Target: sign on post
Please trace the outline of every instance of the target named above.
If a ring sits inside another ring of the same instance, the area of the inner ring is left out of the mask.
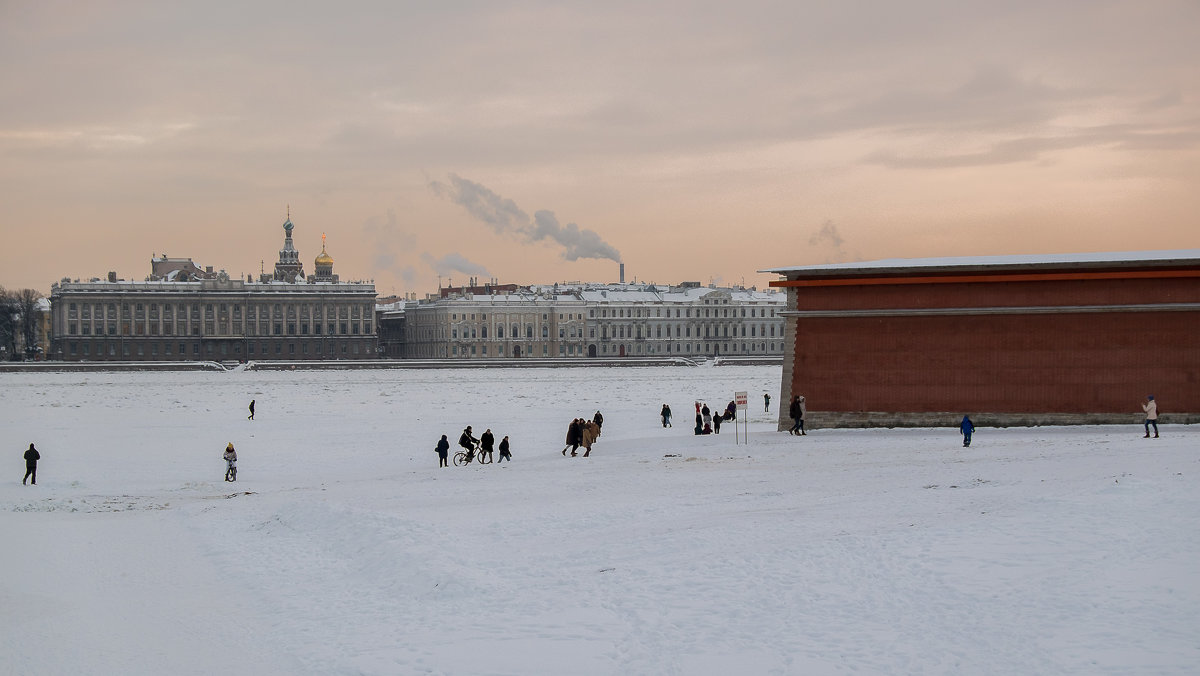
[[[735,404],[739,414],[739,420],[745,421],[747,433],[746,436],[748,442],[748,414],[746,413],[748,406],[747,391],[739,391],[735,393]],[[737,430],[738,430],[737,420],[735,420],[735,444],[739,443]]]

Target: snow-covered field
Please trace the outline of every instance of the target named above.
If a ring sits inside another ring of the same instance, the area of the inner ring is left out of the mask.
[[[971,449],[963,449],[957,430],[819,430],[801,438],[774,431],[774,416],[762,412],[762,392],[778,399],[779,367],[661,368],[315,372],[0,374],[0,429],[4,430],[8,479],[0,483],[0,674],[1197,674],[1200,665],[1200,427],[1164,426],[1162,439],[1144,439],[1133,414],[1129,426],[978,430]],[[513,463],[438,469],[433,445],[442,433],[453,442],[466,424],[512,438]],[[692,436],[693,400],[724,406],[738,389],[750,392],[749,444],[727,423],[720,436]],[[599,410],[605,414],[604,433],[589,459],[560,456],[568,420]],[[22,453],[32,440],[42,453],[37,486],[21,486]],[[239,452],[239,481],[226,484],[221,453],[231,440]],[[675,428],[661,428],[657,413],[665,401],[677,413]],[[257,399],[256,421],[245,420],[249,399]]]

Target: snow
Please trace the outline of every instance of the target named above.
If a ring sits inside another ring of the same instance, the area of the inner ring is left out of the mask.
[[[968,450],[955,429],[817,430],[802,438],[774,431],[779,367],[732,366],[688,368],[22,373],[0,374],[0,422],[7,433],[10,479],[0,484],[0,637],[6,674],[1194,674],[1200,661],[1200,464],[1200,428],[1163,425],[1161,439],[1144,439],[1134,412],[1128,426],[978,429]],[[513,463],[438,469],[433,446],[442,433],[453,442],[465,424],[512,439]],[[694,399],[720,408],[740,389],[750,392],[749,444],[727,423],[718,437],[691,435]],[[605,415],[604,432],[589,458],[560,455],[568,420],[599,410]],[[42,452],[37,487],[17,483],[29,441]],[[239,454],[239,481],[226,484],[221,453],[231,440]],[[662,429],[657,413],[665,401],[676,413],[676,427]],[[761,411],[764,391],[772,395],[772,414]],[[256,399],[256,421],[245,420],[251,398]]]

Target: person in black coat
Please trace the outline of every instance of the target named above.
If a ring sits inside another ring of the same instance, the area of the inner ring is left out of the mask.
[[[671,417],[672,413],[670,407],[664,403],[660,413],[662,420],[662,427],[666,428],[671,426]]]
[[[252,399],[248,406],[249,413],[248,420],[254,420],[255,410],[255,401],[256,400]]]
[[[501,462],[506,459],[511,462],[512,458],[511,456],[509,440],[508,436],[504,436],[499,445],[499,451],[500,457],[498,462]]]
[[[24,454],[24,458],[26,462],[26,472],[22,482],[26,486],[26,480],[32,478],[32,484],[36,486],[36,471],[37,463],[40,458],[40,454],[32,442]]]
[[[435,449],[439,456],[439,467],[444,467],[448,466],[447,459],[449,447],[448,439],[446,435],[442,435],[440,440],[437,444]]]
[[[604,418],[599,410],[597,410],[592,420],[597,426],[598,430],[598,434],[602,431],[602,427]]]
[[[469,451],[473,451],[478,443],[479,440],[472,436],[472,426],[467,426],[462,433],[458,442],[460,446]]]
[[[578,448],[582,442],[582,419],[577,418],[572,420],[568,428],[566,439],[566,445],[561,453],[565,456],[568,448],[571,450],[571,456],[576,456]]]
[[[480,461],[489,463],[493,461],[494,436],[489,428],[480,436],[481,453],[481,457]]]

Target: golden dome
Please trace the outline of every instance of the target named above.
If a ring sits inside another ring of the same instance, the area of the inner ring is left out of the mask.
[[[328,255],[323,247],[321,254],[317,256],[314,262],[316,266],[332,266],[334,263],[333,259]]]
[[[322,237],[322,251],[316,258],[314,262],[314,266],[328,266],[332,267],[334,262],[332,258],[327,254],[325,246],[325,235],[323,232]]]

